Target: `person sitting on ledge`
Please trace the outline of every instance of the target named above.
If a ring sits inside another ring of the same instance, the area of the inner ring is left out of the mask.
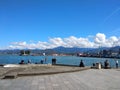
[[[108,61],[107,59],[104,63],[105,69],[106,69],[110,68],[110,66]]]
[[[28,60],[28,64],[31,64],[31,60]]]
[[[95,67],[95,63],[93,63],[93,67]]]
[[[25,64],[24,61],[25,60],[20,60],[22,61],[18,64]]]
[[[80,63],[79,67],[85,67],[84,62],[83,64],[83,60],[81,60]]]

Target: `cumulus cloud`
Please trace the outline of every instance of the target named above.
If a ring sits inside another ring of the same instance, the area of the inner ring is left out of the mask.
[[[78,38],[74,36],[70,36],[70,37],[64,39],[64,42],[66,42],[66,47],[78,47],[85,48],[89,46],[90,47],[92,47],[92,45],[93,47],[92,42],[89,41],[88,38],[80,38],[82,37]]]
[[[49,41],[52,47],[65,46],[66,43],[62,40],[63,39],[59,37],[57,38],[50,38]]]
[[[107,37],[103,34],[100,33],[96,34],[95,39],[94,43],[95,41],[95,45],[105,47],[111,47],[116,46],[120,46],[120,42],[118,41],[120,41],[120,37],[112,36],[108,38],[105,38]]]
[[[17,49],[22,49],[27,47],[27,42],[12,42],[10,46],[8,47],[14,49],[16,48]]]
[[[91,37],[89,37],[90,35],[86,38],[80,37],[71,36],[66,38],[54,37],[56,38],[49,38],[48,42],[44,42],[40,41],[36,42],[25,42],[27,41],[20,42],[16,42],[10,43],[12,44],[8,47],[11,49],[48,49],[57,47],[61,46],[66,47],[72,47],[87,48],[96,48],[100,46],[105,47],[120,46],[120,37],[112,36],[108,38],[106,38],[106,35],[102,33],[97,33],[94,37],[92,34],[92,36],[94,40],[91,40]]]
[[[105,43],[106,37],[104,34],[100,33],[98,33],[97,35],[96,33],[95,39],[95,43],[100,44]]]

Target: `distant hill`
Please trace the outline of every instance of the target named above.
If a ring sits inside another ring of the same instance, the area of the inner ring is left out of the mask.
[[[119,52],[120,50],[120,46],[117,46],[113,47],[105,47],[97,48],[90,50],[87,51],[90,53],[95,53],[105,50],[113,52]]]
[[[110,50],[114,52],[119,52],[120,48],[120,46],[115,46],[117,47],[111,47]]]
[[[109,50],[111,48],[107,47],[102,47],[100,48],[94,48],[90,50],[86,51],[89,53],[95,53],[99,52],[103,50]]]
[[[53,48],[54,51],[60,53],[72,53],[85,52],[89,50],[92,50],[94,48],[80,48],[74,47],[70,48],[62,47],[56,47],[58,48]]]
[[[7,50],[0,50],[0,54],[19,54],[20,52],[20,50],[18,49],[11,50],[5,49]]]

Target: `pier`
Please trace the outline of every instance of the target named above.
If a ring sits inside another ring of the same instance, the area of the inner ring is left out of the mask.
[[[84,69],[79,67],[61,66],[49,66],[49,68],[45,66],[41,66],[40,65],[41,69],[38,69],[40,74],[40,72],[42,72],[41,75],[29,75],[23,76],[19,76],[20,72],[25,74],[28,71],[32,72],[30,68],[30,67],[26,69],[18,69],[19,71],[18,77],[14,79],[1,79],[0,82],[0,90],[120,90],[120,84],[119,86],[120,80],[120,69],[91,69],[81,70]],[[33,70],[37,69],[39,67],[34,67],[33,65]],[[58,73],[53,73],[53,71],[61,71]],[[15,73],[16,70],[15,69],[11,71]],[[43,72],[47,71],[47,72],[44,76]],[[48,72],[49,70],[49,73],[52,72],[51,74],[48,74]],[[63,71],[67,73],[65,73],[61,72]],[[36,72],[34,71],[33,71],[34,73]],[[72,70],[74,71],[71,71]]]

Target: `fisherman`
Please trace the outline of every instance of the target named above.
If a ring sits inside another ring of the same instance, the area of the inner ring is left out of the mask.
[[[28,63],[29,64],[31,64],[31,60],[29,58]]]
[[[109,63],[107,59],[104,63],[105,69],[108,69],[109,67]]]
[[[85,67],[84,62],[83,64],[83,60],[81,60],[80,63],[79,67],[80,66],[81,67]]]
[[[25,60],[20,60],[22,61],[18,64],[25,64],[24,61]]]
[[[116,68],[118,68],[118,60],[116,60]]]
[[[42,60],[40,62],[42,65],[44,61]]]

